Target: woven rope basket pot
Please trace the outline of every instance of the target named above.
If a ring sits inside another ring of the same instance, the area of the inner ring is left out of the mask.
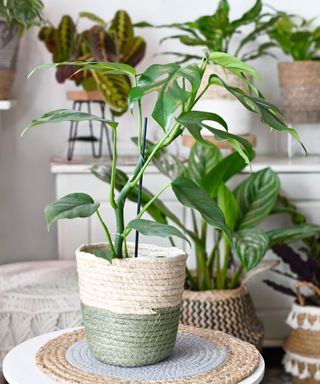
[[[289,336],[283,345],[286,352],[283,363],[286,371],[294,376],[296,382],[300,384],[320,384],[320,308],[313,306],[304,306],[304,300],[300,293],[299,288],[304,285],[316,290],[320,295],[320,290],[312,284],[304,282],[298,282],[297,287],[298,303],[294,303],[287,319],[287,323],[292,329]]]
[[[76,252],[80,291],[80,297],[86,336],[90,351],[99,360],[109,364],[121,366],[138,366],[154,364],[168,357],[172,351],[175,344],[179,320],[185,275],[186,253],[176,248],[166,248],[140,244],[138,257],[134,259],[134,245],[128,243],[129,258],[115,259],[111,263],[90,253],[94,249],[107,249],[107,244],[83,245]]]
[[[181,320],[182,324],[222,331],[226,333],[255,345],[257,348],[261,348],[264,335],[263,325],[256,315],[253,304],[246,285],[243,285],[238,288],[231,290],[218,290],[199,292],[185,290],[183,297]]]
[[[289,121],[293,123],[316,123],[320,121],[320,61],[295,61],[293,62],[279,63],[278,66],[279,82],[282,92],[285,110]]]

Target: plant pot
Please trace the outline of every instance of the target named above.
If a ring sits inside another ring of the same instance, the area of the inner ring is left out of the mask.
[[[284,106],[288,120],[293,123],[316,123],[320,121],[320,61],[296,61],[294,62],[287,62],[278,64],[279,83],[282,91]]]
[[[240,287],[232,290],[217,290],[200,292],[185,290],[183,296],[181,319],[182,324],[222,331],[254,345],[258,348],[261,348],[264,334],[262,322],[257,318],[252,301],[247,288],[245,284]]]
[[[83,245],[76,251],[79,280],[81,305],[86,336],[90,351],[99,360],[109,364],[121,366],[139,366],[153,364],[163,360],[170,355],[175,344],[178,326],[185,275],[186,253],[176,248],[164,248],[151,245],[139,244],[139,257],[133,258],[135,245],[128,243],[129,258],[115,259],[111,263],[90,253],[94,249],[101,248],[106,250],[107,244]]]
[[[15,78],[15,71],[16,67],[17,57],[19,42],[19,37],[17,32],[17,28],[8,29],[7,25],[2,21],[0,21],[0,100],[4,100],[9,98],[10,91]]]
[[[218,113],[227,122],[230,132],[237,135],[245,135],[251,132],[251,128],[252,114],[232,95],[228,91],[221,87],[210,87],[202,98],[198,102],[195,106],[195,110],[199,110]],[[215,73],[225,82],[230,86],[239,88],[245,91],[247,91],[242,80],[231,72],[223,69],[220,66],[211,64],[207,66],[207,68],[202,80],[202,85],[199,91],[203,90],[211,74]],[[205,134],[213,135],[208,130],[204,130]],[[218,126],[212,125],[216,128]]]
[[[284,364],[286,372],[293,375],[297,383],[306,384],[320,384],[320,308],[312,306],[304,306],[294,303],[287,319],[287,323],[292,329],[289,336],[285,342],[284,347],[286,354],[284,358]]]

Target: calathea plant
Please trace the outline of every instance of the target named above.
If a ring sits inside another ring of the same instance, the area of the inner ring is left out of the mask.
[[[74,22],[72,18],[68,15],[63,16],[57,28],[50,25],[44,26],[39,33],[39,37],[45,44],[49,52],[51,52],[53,62],[56,63],[67,61],[106,61],[118,63],[123,63],[135,66],[141,61],[145,54],[146,44],[144,40],[139,36],[135,36],[133,26],[129,15],[124,10],[118,10],[110,22],[106,22],[98,16],[88,12],[80,12],[78,21]],[[77,85],[81,85],[85,90],[90,91],[98,89],[105,100],[114,112],[120,114],[126,111],[128,106],[127,101],[130,88],[130,79],[127,75],[102,74],[99,70],[93,71],[87,70],[81,71],[77,71],[77,66],[58,66],[56,73],[56,78],[59,83],[63,83],[68,79],[73,80]],[[79,20],[86,18],[95,23],[90,29],[79,32],[78,29]]]
[[[252,60],[260,57],[264,55],[270,55],[269,48],[273,46],[273,42],[266,42],[258,45],[258,48],[252,49],[246,49],[253,42],[257,43],[257,38],[262,35],[266,34],[268,27],[274,23],[278,18],[278,14],[271,14],[263,11],[263,5],[261,0],[257,0],[253,6],[237,19],[230,20],[230,6],[228,0],[220,0],[217,8],[213,14],[202,16],[193,21],[156,26],[159,28],[169,28],[178,31],[174,34],[161,39],[161,43],[169,39],[175,39],[189,47],[201,47],[213,51],[232,53],[243,61]],[[181,58],[181,62],[202,58],[194,53],[170,52],[165,52],[165,54],[173,54]],[[142,22],[135,25],[139,27],[153,27],[147,22]],[[242,34],[244,26],[246,28],[250,27],[251,31],[244,36]],[[232,46],[236,46],[235,50]]]

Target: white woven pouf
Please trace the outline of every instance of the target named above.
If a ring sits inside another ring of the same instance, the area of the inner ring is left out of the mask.
[[[0,372],[1,374],[2,361],[7,352],[19,343],[36,336],[53,331],[67,328],[80,326],[82,322],[78,289],[76,266],[74,261],[60,261],[53,261],[28,262],[9,264],[0,266]]]

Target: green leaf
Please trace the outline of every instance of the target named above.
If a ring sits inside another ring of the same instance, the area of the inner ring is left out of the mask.
[[[281,111],[275,106],[264,99],[259,91],[260,97],[256,97],[248,95],[243,91],[241,89],[229,86],[220,78],[216,75],[211,75],[209,81],[212,85],[219,85],[223,87],[234,96],[243,104],[245,108],[252,112],[257,113],[260,117],[261,121],[265,124],[278,131],[286,132],[293,136],[297,142],[299,142],[302,147],[306,151],[305,147],[301,141],[297,132],[293,128],[289,128],[286,124],[285,119]]]
[[[172,182],[172,188],[176,196],[180,203],[186,207],[194,209],[198,211],[202,217],[207,223],[215,228],[222,230],[226,234],[229,239],[231,238],[231,232],[225,221],[225,219],[222,212],[219,208],[214,200],[212,200],[208,194],[191,180],[185,177],[180,177]]]
[[[100,205],[100,203],[95,203],[93,199],[88,195],[84,193],[72,193],[63,197],[56,201],[51,203],[46,207],[44,211],[47,224],[49,229],[52,224],[56,221],[60,219],[64,219],[83,218],[91,216],[92,214],[96,212]]]
[[[180,65],[172,63],[173,64],[155,64],[150,66],[141,76],[138,82],[138,86],[131,89],[129,96],[129,103],[132,107],[134,103],[142,99],[142,97],[152,92],[157,92],[158,94],[156,103],[152,113],[152,115],[156,122],[165,130],[166,130],[174,113],[181,104],[186,102],[192,96],[196,93],[200,85],[201,77],[200,69],[197,65],[193,64],[181,68]],[[177,81],[183,80],[190,85],[190,90],[184,89]]]
[[[237,227],[241,229],[250,227],[254,227],[265,219],[269,214],[275,205],[280,191],[280,182],[276,173],[269,168],[267,168],[250,175],[242,182],[237,187],[234,192],[239,209],[239,215]]]
[[[220,150],[215,146],[206,147],[197,143],[192,146],[189,156],[188,165],[188,177],[200,186],[203,186],[203,181],[208,173],[213,169],[222,158]]]
[[[201,130],[204,128],[208,129],[212,133],[213,133],[217,141],[227,141],[244,159],[248,164],[253,153],[252,144],[251,146],[250,142],[243,138],[213,127],[209,125],[204,123],[204,121],[208,121],[211,123],[216,123],[226,130],[227,130],[227,123],[218,115],[214,113],[197,111],[182,112],[177,119],[178,122],[187,129],[196,141],[200,144],[206,146],[213,146],[215,145],[205,140],[201,135]]]
[[[320,226],[309,224],[301,224],[291,228],[280,228],[271,230],[267,232],[270,240],[270,247],[276,244],[281,243],[300,240],[319,235],[320,233]]]
[[[132,23],[130,17],[127,12],[123,10],[116,11],[116,13],[111,23],[110,30],[116,36],[118,48],[121,53],[127,48],[128,44],[130,44],[134,36],[134,33]]]
[[[262,231],[258,229],[254,228],[248,228],[235,233],[232,239],[232,248],[238,257],[241,263],[247,271],[249,271],[259,264],[262,259],[267,251],[269,246],[269,239],[267,235]]]
[[[111,265],[113,260],[114,256],[113,252],[110,250],[96,249],[92,249],[90,253],[94,254],[96,257],[104,259],[110,262]]]
[[[203,187],[212,198],[215,197],[218,188],[221,182],[225,183],[235,175],[239,174],[245,167],[246,163],[242,157],[236,152],[234,152],[229,155],[225,157],[209,172],[208,172],[203,181]],[[253,160],[255,153],[253,152],[249,159],[251,161]]]
[[[78,122],[85,121],[96,121],[103,122],[107,124],[111,127],[115,129],[118,125],[118,123],[97,116],[92,114],[73,110],[63,109],[56,110],[46,113],[37,119],[32,120],[32,122],[26,127],[22,130],[21,136],[23,136],[27,130],[32,127],[48,123],[58,123],[68,121]]]
[[[233,55],[221,52],[214,52],[209,55],[208,60],[230,71],[239,77],[243,79],[244,78],[243,74],[247,73],[256,79],[260,80],[260,77],[256,71],[251,67],[235,57]]]
[[[176,228],[170,225],[159,223],[153,221],[140,219],[136,219],[129,222],[127,226],[129,228],[134,229],[147,236],[170,237],[172,236],[180,238],[187,241],[190,246],[190,242],[183,233]]]
[[[253,7],[243,14],[241,18],[234,20],[231,24],[235,29],[239,28],[239,27],[244,25],[253,23],[253,22],[258,20],[263,7],[262,2],[261,0],[257,0]]]
[[[217,203],[219,208],[220,208],[224,215],[226,223],[230,229],[234,230],[238,215],[238,208],[236,200],[233,194],[229,189],[227,186],[222,183],[221,183],[218,189],[217,198]]]
[[[86,18],[90,20],[103,27],[106,27],[107,25],[107,23],[101,18],[94,14],[90,12],[80,12],[79,15],[80,18]]]

